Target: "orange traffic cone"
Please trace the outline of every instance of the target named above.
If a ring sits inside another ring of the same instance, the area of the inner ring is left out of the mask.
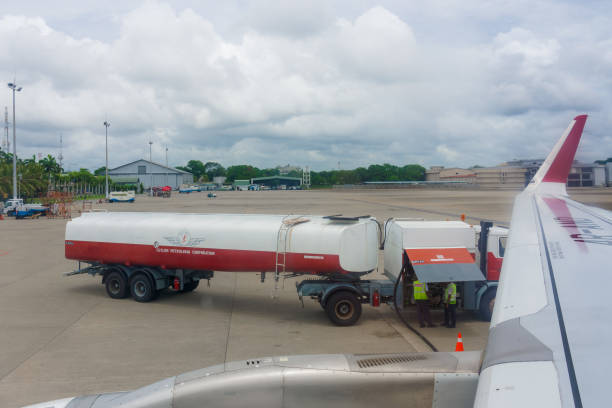
[[[457,341],[456,343],[455,352],[460,352],[464,351],[462,337],[461,333],[458,333]]]

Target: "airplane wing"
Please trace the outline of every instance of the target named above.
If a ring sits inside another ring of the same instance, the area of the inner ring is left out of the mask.
[[[534,177],[533,181],[516,199],[513,212],[510,233],[489,334],[489,339],[476,396],[475,407],[584,407],[604,406],[609,403],[608,377],[612,368],[612,326],[610,318],[612,311],[612,297],[607,288],[612,278],[612,212],[591,208],[571,200],[567,195],[565,185],[586,120],[586,114],[575,118]]]

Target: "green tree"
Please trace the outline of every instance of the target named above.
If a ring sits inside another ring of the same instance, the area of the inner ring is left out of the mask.
[[[45,172],[45,173],[53,175],[61,174],[63,170],[57,162],[55,158],[56,157],[50,156],[52,155],[47,155],[47,157],[42,158],[39,162],[39,163],[43,168]]]
[[[293,170],[287,174],[287,177],[293,177],[300,178],[302,177],[302,173],[301,171]]]
[[[43,166],[35,160],[35,156],[24,160],[17,159],[18,188],[20,196],[27,198],[30,197],[38,197],[41,193],[45,193],[48,185],[49,176],[45,172]],[[12,154],[0,152],[0,197],[2,198],[11,196],[13,189],[13,179]]]
[[[177,169],[181,170],[186,171],[193,174],[195,181],[199,181],[205,173],[205,165],[201,161],[197,160],[189,160],[186,166],[177,166]]]
[[[273,168],[267,168],[265,169],[258,169],[258,173],[256,177],[265,177],[278,176],[280,173],[279,169]]]
[[[96,176],[91,173],[88,169],[84,168],[80,168],[79,171],[73,171],[68,173],[68,175],[71,181],[75,181],[83,183],[88,183],[92,184],[96,183]]]
[[[224,176],[226,175],[226,171],[224,167],[220,164],[216,162],[207,162],[204,166],[204,170],[210,180],[213,180],[215,176],[216,177],[220,176]]]
[[[204,175],[205,175],[205,169],[204,165],[201,161],[197,160],[190,160],[187,165],[192,171],[191,171],[195,178],[198,180]]]
[[[255,167],[248,165],[237,165],[228,167],[226,173],[227,181],[232,182],[236,180],[244,180],[253,178],[257,177],[259,170]]]
[[[367,167],[366,180],[363,181],[381,181],[385,179],[384,174],[384,167],[380,165],[376,164],[374,164]]]
[[[405,181],[421,181],[425,180],[426,173],[426,169],[422,166],[414,164],[410,165],[405,165],[399,169],[399,176],[400,180]]]

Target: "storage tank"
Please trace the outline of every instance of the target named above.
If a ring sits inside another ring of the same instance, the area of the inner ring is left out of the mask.
[[[110,212],[87,213],[67,223],[65,239],[65,258],[94,263],[157,267],[164,269],[185,269],[219,271],[262,272],[290,272],[302,274],[326,274],[367,273],[376,268],[378,260],[378,227],[376,221],[371,217],[352,218],[312,216],[239,214],[205,214]]]

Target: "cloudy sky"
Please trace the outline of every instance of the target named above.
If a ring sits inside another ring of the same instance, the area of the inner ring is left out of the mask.
[[[104,164],[104,119],[109,119],[110,168],[149,155],[149,141],[153,141],[153,160],[163,162],[166,144],[170,165],[181,165],[190,159],[221,162],[225,166],[247,162],[263,168],[289,163],[317,169],[348,168],[378,163],[460,166],[493,165],[515,158],[543,158],[576,113],[590,114],[578,158],[587,162],[612,156],[612,2],[591,2],[519,0],[376,1],[174,1],[2,1],[0,20],[0,77],[5,83],[15,79],[25,89],[17,95],[18,155],[59,153],[59,134],[63,134],[65,167],[72,169],[83,167],[94,169]],[[11,107],[11,91],[4,85],[0,105]]]

